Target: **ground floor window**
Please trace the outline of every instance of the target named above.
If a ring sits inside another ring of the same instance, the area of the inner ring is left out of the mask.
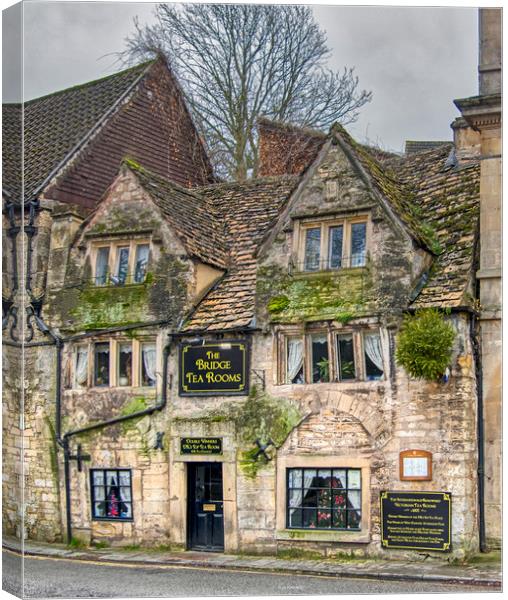
[[[359,530],[361,526],[361,469],[334,468],[330,469],[304,468],[292,468],[287,470],[287,528],[327,529],[350,529]]]
[[[132,498],[131,471],[128,469],[91,469],[91,475],[92,517],[95,519],[113,520],[132,519]]]

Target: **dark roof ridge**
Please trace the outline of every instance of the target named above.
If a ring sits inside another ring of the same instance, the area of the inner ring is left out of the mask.
[[[141,71],[157,61],[159,59],[151,59],[120,71],[89,81],[81,83],[62,89],[19,103],[3,103],[9,105],[19,105],[17,106],[32,104],[42,100],[62,94],[81,89],[101,83],[107,80],[112,79],[118,76],[124,75],[129,72],[132,72],[138,69]]]

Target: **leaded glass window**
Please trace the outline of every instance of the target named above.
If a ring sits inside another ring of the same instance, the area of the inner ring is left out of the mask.
[[[353,338],[352,334],[337,335],[337,349],[338,371],[338,376],[339,380],[351,380],[356,378],[355,364]]]
[[[312,363],[312,383],[326,382],[329,381],[329,371],[328,342],[327,333],[321,334],[313,334],[311,337]]]
[[[342,267],[342,256],[343,234],[343,226],[342,225],[330,227],[329,232],[329,255],[328,259],[329,263],[328,267],[331,269],[338,269]]]
[[[129,246],[119,247],[118,246],[117,251],[116,276],[119,284],[125,284],[127,280],[128,275],[129,261]]]
[[[133,515],[132,510],[132,498],[131,471],[127,469],[91,469],[91,475],[92,517],[95,519],[114,520],[131,520]]]
[[[312,228],[306,229],[305,245],[304,268],[307,271],[315,271],[320,269],[320,257],[321,235],[321,227]]]
[[[149,253],[149,244],[138,244],[136,247],[134,277],[134,283],[142,283],[145,278],[148,261]]]
[[[346,468],[293,468],[287,470],[287,528],[323,529],[348,529],[359,530],[361,526],[361,470]]]
[[[132,386],[132,343],[120,343],[118,349],[118,353],[117,357],[118,363],[118,386]]]
[[[365,265],[366,253],[366,222],[354,223],[351,226],[351,267],[359,267]]]
[[[110,369],[109,365],[110,357],[109,341],[105,343],[96,343],[95,346],[94,383],[95,386],[108,386],[110,382]]]
[[[109,267],[108,269],[109,259],[109,247],[98,247],[96,256],[95,277],[95,281],[96,285],[106,285],[108,282],[108,275]]]

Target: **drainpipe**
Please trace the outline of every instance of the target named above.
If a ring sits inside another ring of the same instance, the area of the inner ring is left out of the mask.
[[[481,347],[476,328],[476,315],[473,311],[471,315],[470,326],[470,333],[472,342],[475,361],[477,396],[477,423],[478,457],[477,475],[478,495],[478,514],[479,546],[481,552],[487,552],[485,524],[485,496],[484,492],[485,488],[485,479],[484,430],[483,384],[483,378],[481,360]]]

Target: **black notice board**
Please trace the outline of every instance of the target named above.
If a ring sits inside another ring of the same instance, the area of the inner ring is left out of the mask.
[[[381,503],[381,529],[382,548],[388,548],[423,549],[447,552],[451,550],[451,493],[445,492],[382,491],[380,495]]]
[[[248,395],[249,386],[248,376],[249,372],[249,343],[244,340],[220,340],[196,344],[184,343],[180,344],[179,385],[179,392],[181,396]]]
[[[180,450],[181,454],[196,454],[205,455],[222,454],[222,438],[180,438]]]

